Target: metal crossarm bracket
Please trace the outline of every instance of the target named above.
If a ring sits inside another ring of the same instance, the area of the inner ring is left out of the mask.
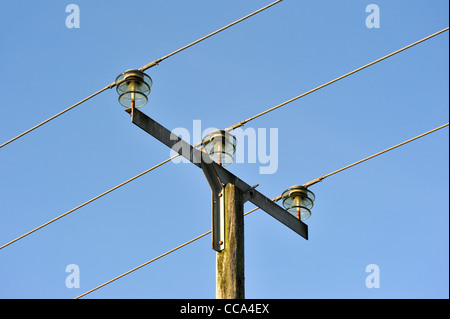
[[[224,192],[223,185],[216,171],[212,161],[207,154],[198,150],[143,113],[134,108],[129,108],[125,110],[131,114],[132,122],[157,139],[167,146],[176,151],[194,164],[201,168],[206,178],[211,189],[212,195],[212,248],[219,252],[225,249],[225,240],[224,211],[225,207],[224,202]]]
[[[202,170],[210,186],[212,193],[212,201],[211,199],[212,207],[212,247],[215,251],[219,252],[225,249],[225,224],[224,220],[225,216],[225,194],[223,185],[219,178],[215,169],[213,165],[203,162],[201,165]]]
[[[212,190],[212,213],[213,249],[217,251],[223,250],[225,246],[224,236],[224,192],[223,186],[231,182],[244,193],[244,201],[249,201],[307,240],[308,238],[308,229],[307,225],[287,212],[281,207],[249,185],[221,166],[212,161],[208,154],[195,148],[143,113],[135,108],[129,108],[125,110],[131,115],[132,123],[136,125],[185,158],[200,168],[201,168]]]

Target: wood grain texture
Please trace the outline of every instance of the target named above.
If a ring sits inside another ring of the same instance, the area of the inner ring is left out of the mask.
[[[237,188],[234,184],[229,183],[225,187],[225,249],[216,255],[216,299],[245,299],[244,252],[244,226],[243,203],[243,192]]]

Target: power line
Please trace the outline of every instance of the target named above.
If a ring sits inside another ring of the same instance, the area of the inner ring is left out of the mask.
[[[165,56],[147,64],[138,70],[144,71],[158,64],[162,61],[192,46],[216,34],[233,26],[238,23],[247,19],[269,8],[284,0],[278,0],[272,3],[229,24],[199,39]],[[20,138],[34,130],[56,118],[74,108],[89,100],[99,94],[107,90],[115,87],[116,83],[114,82],[84,99],[80,101],[60,112],[45,120],[20,134],[4,143],[0,144],[0,148],[1,148]]]
[[[141,71],[144,71],[151,67],[168,58],[194,45],[220,32],[227,29],[236,24],[247,19],[256,14],[265,10],[282,1],[284,0],[278,0],[274,2],[250,14],[246,15],[246,16],[231,23],[209,34],[187,45],[165,56],[140,68]]]
[[[331,176],[343,171],[347,169],[360,164],[368,160],[373,158],[390,151],[401,146],[418,139],[439,130],[450,125],[448,123],[434,129],[407,140],[403,142],[382,151],[367,157],[352,164],[346,166],[342,168],[323,176],[315,179],[303,185],[303,186],[308,187],[322,181],[324,179]]]
[[[128,271],[102,284],[80,295],[73,299],[78,299],[87,295],[88,294],[93,292],[129,274],[165,256],[198,240],[199,239],[204,237],[212,232],[212,230],[209,231],[190,240],[154,258]],[[245,216],[259,209],[259,207],[257,207],[245,213],[244,216]],[[272,201],[279,200],[278,196],[277,198]]]
[[[226,131],[230,131],[241,126],[250,121],[281,107],[302,97],[340,80],[348,76],[366,68],[392,56],[409,48],[448,30],[449,27],[437,32],[389,54],[355,70],[317,87],[283,103],[271,108],[248,119],[240,122],[226,129]],[[92,202],[101,197],[149,172],[154,169],[167,163],[180,155],[178,154],[170,158],[139,174],[101,194],[63,214],[40,226],[0,247],[0,250],[13,243],[44,227],[82,207]],[[201,141],[193,146],[196,147],[201,146]],[[312,181],[304,185],[308,184],[314,182]],[[263,9],[268,7],[266,5]]]
[[[111,88],[115,86],[115,83],[111,83],[111,84],[100,90],[96,92],[84,99],[76,103],[62,111],[45,120],[31,128],[18,135],[15,137],[0,145],[0,149],[1,148],[16,140],[25,135],[56,118],[74,108],[85,102],[106,90]]]
[[[163,254],[144,263],[118,276],[92,289],[82,294],[75,298],[73,299],[78,299],[86,295],[115,281],[151,263],[177,250],[203,237],[211,233],[212,232],[211,230],[207,232],[197,237],[196,237],[189,241],[170,250]]]
[[[392,150],[413,141],[432,133],[450,125],[448,123],[434,129],[424,133],[377,153],[363,159],[352,164],[346,166],[333,172],[313,180],[303,185],[303,186],[308,187],[317,183],[321,181],[326,178],[350,168],[382,154]],[[186,246],[211,233],[211,230],[190,240],[148,261],[118,276],[76,297],[75,299],[78,299],[87,295],[129,274],[161,258]],[[255,208],[245,213],[244,216],[245,216],[259,209],[259,207],[255,207]],[[275,202],[280,200],[282,196],[278,196],[271,200]]]
[[[267,110],[251,117],[232,126],[224,130],[230,131],[242,126],[247,123],[261,116],[279,108],[296,100],[325,87],[340,80],[360,71],[375,64],[395,55],[410,48],[431,38],[444,32],[449,30],[449,27],[444,29],[430,35],[424,38],[402,48],[387,55],[356,69],[330,81],[315,88],[300,95]]]
[[[75,211],[96,200],[115,190],[153,170],[175,158],[176,156],[170,158],[135,176],[106,191],[99,195],[68,211],[32,230],[1,246],[0,245],[0,250],[23,238],[48,225]]]

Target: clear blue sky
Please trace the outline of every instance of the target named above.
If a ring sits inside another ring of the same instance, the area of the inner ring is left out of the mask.
[[[309,188],[317,195],[311,218],[306,221],[310,229],[308,242],[260,210],[245,218],[245,273],[247,298],[449,298],[449,136],[446,128],[325,180]],[[148,104],[141,110],[171,130],[180,126],[192,131],[193,120],[201,120],[202,128],[227,127],[300,94],[448,26],[449,1],[307,1],[288,0],[164,61],[147,72],[154,82]],[[0,16],[0,85],[1,91],[0,144],[114,81],[117,75],[130,68],[139,68],[271,2],[254,0],[142,1],[1,1]],[[278,128],[278,168],[274,174],[259,174],[260,163],[235,163],[227,168],[250,185],[260,184],[258,189],[271,199],[292,185],[304,183],[448,122],[449,114],[449,36],[447,32],[247,124],[245,128]],[[211,229],[210,189],[201,171],[193,165],[169,163],[0,251],[0,298],[73,298]],[[170,150],[134,125],[118,102],[115,90],[109,90],[0,150],[0,245],[11,240],[168,158]],[[208,236],[93,293],[85,298],[215,298],[215,254]],[[80,29],[67,29],[65,8],[70,2],[80,6]],[[366,28],[366,6],[372,2],[380,7],[380,28]],[[369,289],[365,285],[368,264],[379,265],[381,287]],[[78,264],[80,271],[80,288],[66,288],[68,264]],[[245,212],[255,207],[247,202]]]

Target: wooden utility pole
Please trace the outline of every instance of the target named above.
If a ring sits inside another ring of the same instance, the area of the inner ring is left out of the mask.
[[[308,226],[271,200],[246,183],[220,165],[211,160],[208,154],[197,149],[174,134],[166,128],[134,107],[124,110],[130,114],[133,123],[188,160],[202,170],[211,188],[212,196],[212,248],[217,252],[216,259],[216,299],[245,299],[244,282],[244,217],[243,206],[245,202],[249,201],[304,238],[308,239]],[[208,155],[207,161],[204,159]]]
[[[225,203],[225,212],[224,216],[225,222],[225,240],[226,244],[225,249],[216,253],[216,299],[245,299],[244,257],[244,213],[243,208],[244,204],[243,197],[243,192],[232,183],[227,183],[224,189]]]

